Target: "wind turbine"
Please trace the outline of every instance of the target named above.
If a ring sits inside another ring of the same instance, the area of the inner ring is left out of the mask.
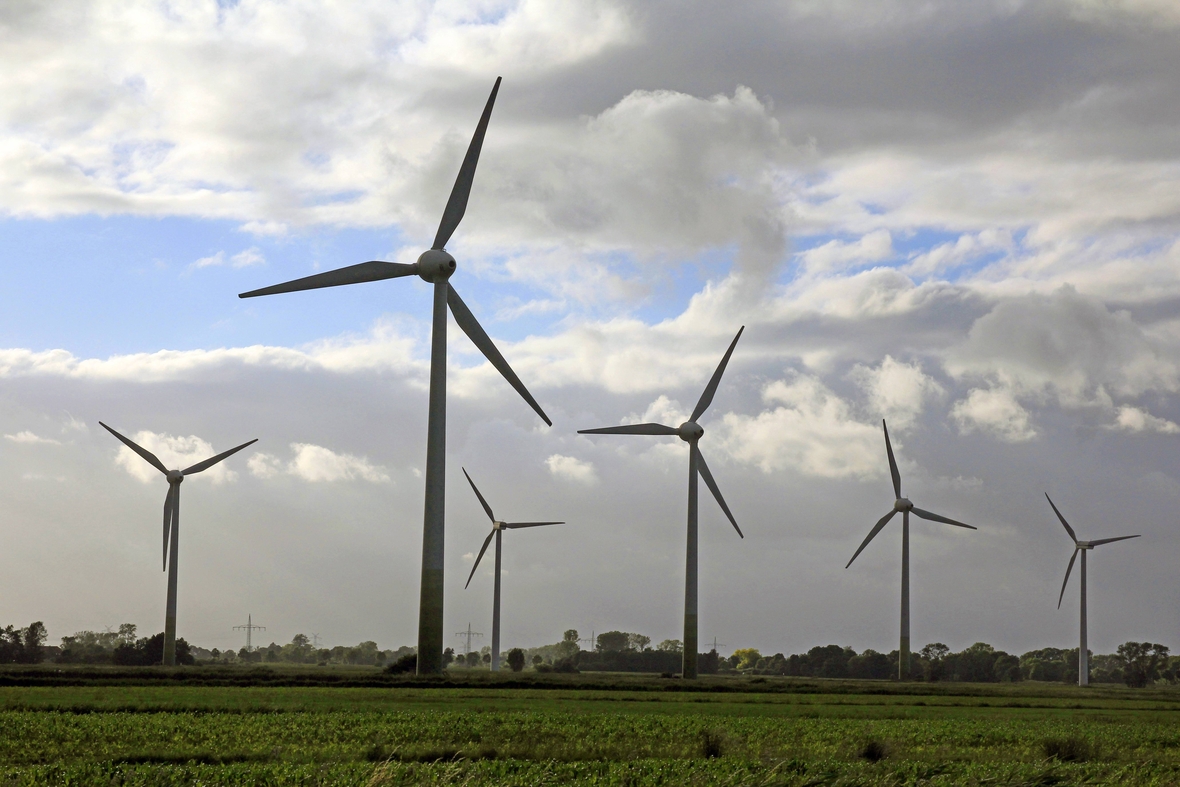
[[[903,514],[902,533],[901,621],[900,626],[899,665],[899,680],[909,679],[910,635],[909,562],[909,516],[911,512],[917,516],[927,520],[975,530],[975,527],[915,507],[909,499],[902,497],[900,475],[892,449],[884,419],[883,426],[888,459],[896,499],[892,510],[878,521],[847,564],[847,569],[869,543],[888,523],[899,512]]]
[[[555,521],[510,523],[497,520],[488,504],[464,468],[463,472],[479,501],[492,523],[492,530],[486,538],[476,559],[464,589],[466,589],[494,535],[496,541],[491,654],[491,671],[498,671],[499,664],[500,644],[501,551],[501,538],[503,530],[563,524]]]
[[[696,422],[710,406],[731,355],[744,329],[743,325],[736,334],[701,396],[689,419],[678,427],[652,423],[626,425],[585,430],[579,430],[579,434],[614,434],[676,436],[690,444],[689,463],[685,600],[682,675],[684,679],[695,679],[697,675],[698,603],[698,580],[697,575],[698,553],[698,473],[705,482],[740,537],[744,537],[722,495],[698,447],[698,442],[705,430]]]
[[[1087,576],[1086,571],[1087,561],[1086,552],[1100,545],[1140,537],[1139,534],[1088,541],[1079,541],[1074,531],[1061,514],[1046,493],[1046,497],[1056,515],[1075,544],[1075,548],[1068,564],[1059,599],[1058,608],[1060,609],[1065,589],[1079,551],[1082,556],[1080,574],[1080,625],[1079,670],[1078,686],[1088,686],[1087,604]]]
[[[164,666],[175,666],[175,647],[176,631],[178,536],[180,513],[180,486],[185,477],[206,470],[257,441],[255,439],[191,466],[183,470],[168,470],[154,454],[100,421],[101,426],[166,476],[169,486],[163,508],[163,556],[164,570],[168,571],[167,597],[163,661]]]
[[[456,269],[456,260],[444,247],[464,215],[485,133],[501,81],[498,77],[479,121],[445,209],[432,247],[411,264],[370,261],[240,294],[244,298],[382,280],[416,275],[433,285],[432,332],[422,565],[417,674],[439,674],[443,668],[444,537],[446,404],[446,346],[448,305],[456,322],[481,352],[548,425],[552,423],[505,360],[448,280]]]

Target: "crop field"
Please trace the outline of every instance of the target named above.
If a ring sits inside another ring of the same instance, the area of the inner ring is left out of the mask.
[[[690,690],[679,681],[581,682],[572,677],[533,687],[504,688],[494,680],[430,687],[190,686],[179,680],[160,685],[0,686],[0,785],[80,784],[467,785],[1030,785],[1071,784],[1180,785],[1180,692],[1171,687],[1134,691],[1117,687],[1076,688],[1047,684],[903,686],[879,682],[711,679]]]

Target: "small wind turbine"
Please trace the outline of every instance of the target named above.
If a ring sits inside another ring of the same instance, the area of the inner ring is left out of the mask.
[[[585,430],[579,430],[579,434],[612,434],[678,436],[690,445],[689,463],[685,601],[682,676],[686,679],[695,679],[697,675],[698,606],[697,602],[698,590],[697,570],[698,558],[698,473],[705,482],[740,537],[744,537],[722,495],[698,447],[698,442],[705,430],[696,422],[710,406],[731,355],[744,329],[743,325],[731,343],[706,387],[688,421],[676,427],[652,423],[636,424]]]
[[[976,530],[978,528],[915,507],[909,499],[902,497],[900,475],[891,446],[885,421],[883,419],[883,426],[888,459],[896,499],[892,510],[878,521],[847,564],[847,569],[872,539],[879,533],[898,512],[903,513],[902,541],[901,615],[899,657],[899,680],[907,680],[909,676],[910,638],[909,559],[909,516],[911,512],[920,518],[960,527]]]
[[[457,324],[490,362],[548,425],[553,424],[500,353],[448,280],[456,269],[456,259],[443,248],[463,218],[486,130],[501,80],[498,76],[476,129],[443,214],[432,248],[426,251],[412,264],[370,261],[239,294],[243,298],[375,281],[416,275],[433,284],[432,336],[429,396],[427,453],[425,481],[424,529],[420,605],[417,674],[442,673],[444,583],[446,392],[446,342],[448,305]]]
[[[1132,535],[1088,541],[1079,541],[1074,531],[1061,514],[1046,493],[1046,497],[1056,515],[1075,544],[1075,548],[1068,564],[1059,599],[1058,608],[1060,608],[1067,583],[1075,561],[1080,551],[1082,556],[1080,574],[1080,626],[1079,669],[1078,686],[1088,686],[1087,604],[1087,561],[1086,552],[1097,546],[1138,537],[1140,535]]]
[[[491,671],[498,671],[500,650],[501,547],[501,537],[503,530],[552,525],[565,524],[557,521],[509,523],[497,520],[490,507],[463,467],[464,474],[492,523],[492,530],[486,538],[476,559],[464,589],[466,589],[494,535],[496,541],[491,655]]]
[[[206,470],[257,441],[255,439],[191,466],[183,470],[168,470],[155,455],[100,421],[101,426],[166,476],[169,486],[163,508],[163,554],[164,570],[168,571],[167,599],[163,661],[164,666],[175,666],[175,647],[176,629],[178,536],[180,513],[180,485],[186,477]]]

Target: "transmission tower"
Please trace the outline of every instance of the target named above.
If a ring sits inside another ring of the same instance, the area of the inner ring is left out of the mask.
[[[717,652],[718,647],[726,647],[725,643],[718,643],[717,639],[718,638],[714,637],[712,651]]]
[[[318,650],[321,637],[317,634],[313,632],[311,636],[313,641],[313,647]]]
[[[265,627],[252,624],[252,616],[248,614],[248,623],[244,625],[234,626],[234,630],[246,630],[246,649],[248,653],[252,650],[252,630],[260,630],[264,631]]]
[[[464,657],[471,652],[471,641],[473,637],[480,637],[485,636],[481,633],[472,631],[470,621],[466,631],[457,632],[455,636],[465,638],[465,644]]]

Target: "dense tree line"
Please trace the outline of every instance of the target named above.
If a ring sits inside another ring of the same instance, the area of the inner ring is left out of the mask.
[[[37,621],[24,628],[18,629],[10,624],[0,631],[0,663],[18,663],[31,664],[40,663],[43,659],[43,648],[47,634],[46,629],[42,622]]]

